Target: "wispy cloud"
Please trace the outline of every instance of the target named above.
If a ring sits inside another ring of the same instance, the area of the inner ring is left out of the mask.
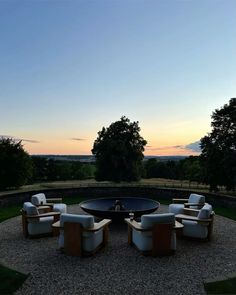
[[[185,147],[181,145],[177,145],[173,146],[169,146],[155,147],[147,147],[147,150],[157,151],[160,150],[165,150],[180,149],[184,149]]]
[[[156,147],[148,146],[147,145],[146,150],[155,151],[161,151],[166,150],[166,151],[175,149],[178,150],[186,150],[196,152],[201,152],[200,143],[200,141],[198,141],[185,145],[180,145],[166,146]]]
[[[79,141],[83,141],[87,139],[79,138],[70,138],[70,140]]]
[[[25,142],[34,143],[40,143],[40,142],[36,140],[26,139],[19,139],[20,140]],[[18,140],[18,139],[17,139],[17,140]]]
[[[200,143],[200,141],[196,141],[196,142],[191,143],[185,146],[185,150],[186,149],[196,152],[201,152]]]
[[[18,137],[7,135],[0,135],[0,138],[6,138],[4,139],[9,138],[10,138],[16,141],[20,141],[32,143],[39,143],[39,141],[31,139],[18,138]]]

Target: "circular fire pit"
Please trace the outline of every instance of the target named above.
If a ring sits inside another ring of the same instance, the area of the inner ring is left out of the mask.
[[[86,212],[97,217],[104,218],[112,219],[114,221],[120,221],[128,217],[130,212],[134,213],[134,218],[139,217],[144,214],[148,214],[153,212],[158,209],[160,205],[159,202],[155,201],[151,199],[131,197],[123,197],[121,198],[101,198],[88,200],[80,203],[80,207]]]

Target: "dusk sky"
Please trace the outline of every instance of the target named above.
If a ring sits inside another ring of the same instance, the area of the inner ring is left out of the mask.
[[[230,97],[236,97],[236,0],[198,0],[194,1],[144,0],[71,0],[59,1],[55,0],[7,1],[2,0],[0,6],[0,135],[23,140],[24,148],[31,154],[91,154],[91,150],[98,131],[125,115],[132,121],[139,121],[142,135],[148,142],[144,155],[196,155],[194,143],[198,141],[210,131],[211,115],[214,110],[229,102]]]

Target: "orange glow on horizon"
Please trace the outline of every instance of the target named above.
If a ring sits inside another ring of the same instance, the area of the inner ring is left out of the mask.
[[[39,143],[33,143],[23,142],[24,149],[31,155],[37,154],[41,155],[45,154],[64,155],[90,155],[92,154],[91,150],[93,145],[93,143],[88,144],[88,142],[73,142],[63,141],[65,142],[59,141],[52,142],[47,142],[47,144]],[[199,155],[199,152],[194,151],[187,149],[183,146],[176,147],[166,146],[154,148],[148,146],[145,148],[144,155],[147,156],[182,156]]]

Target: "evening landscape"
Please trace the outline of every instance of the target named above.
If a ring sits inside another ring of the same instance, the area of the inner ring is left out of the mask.
[[[0,294],[32,295],[63,294],[108,295],[112,294],[183,295],[236,294],[236,41],[236,1],[152,0],[36,0],[0,1],[0,121]]]

